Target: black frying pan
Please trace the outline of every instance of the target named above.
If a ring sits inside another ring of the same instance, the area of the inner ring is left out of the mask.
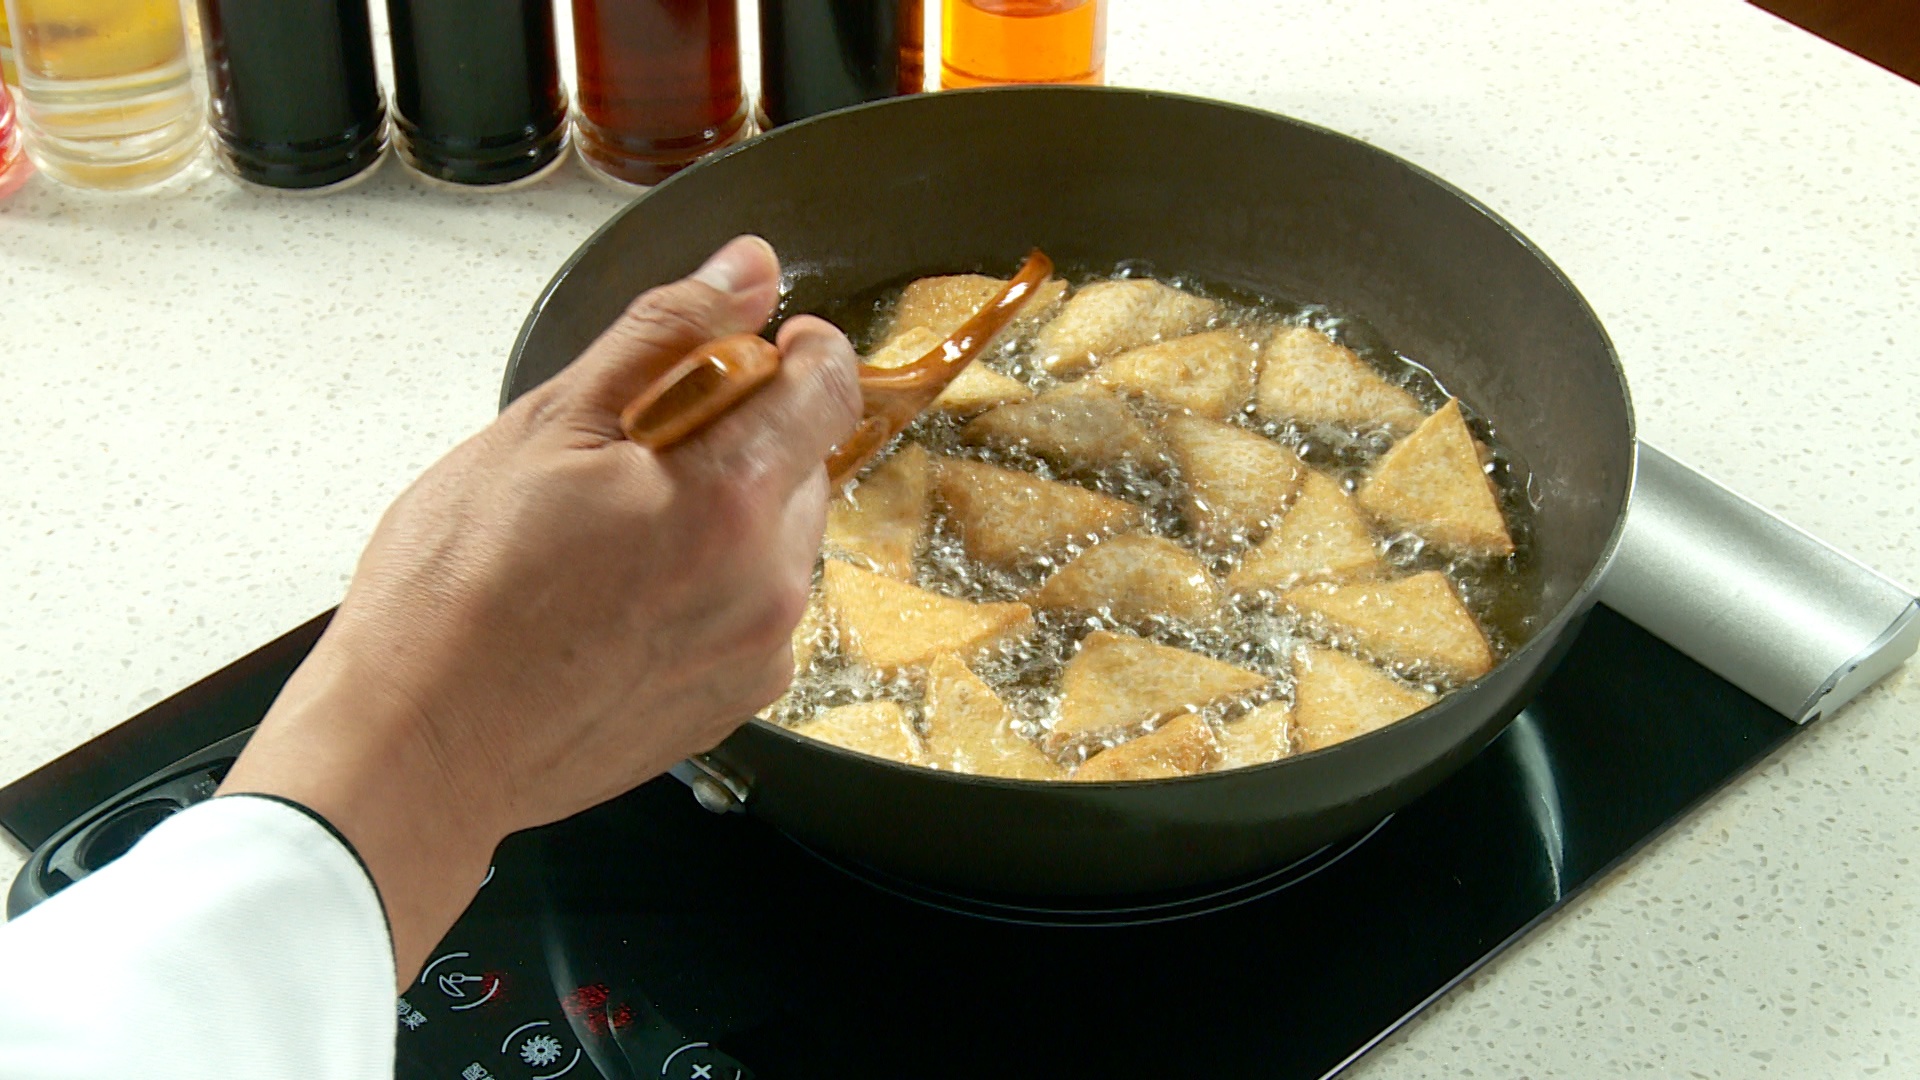
[[[1158,272],[1319,302],[1366,320],[1394,347],[1431,365],[1531,469],[1538,507],[1533,552],[1543,584],[1538,631],[1485,677],[1415,716],[1344,744],[1255,768],[1167,780],[1097,784],[1025,782],[935,772],[856,755],[756,720],[748,723],[705,759],[746,794],[747,810],[810,845],[895,876],[963,892],[1009,897],[1115,897],[1218,882],[1270,867],[1364,828],[1414,798],[1479,751],[1519,710],[1570,643],[1620,533],[1634,466],[1634,430],[1625,383],[1603,328],[1564,275],[1509,225],[1446,183],[1382,151],[1336,133],[1252,109],[1150,92],[1077,88],[1024,88],[947,93],[872,104],[786,127],[674,176],[613,218],[555,277],[524,326],[505,378],[504,404],[568,364],[641,290],[683,276],[730,236],[753,231],[772,241],[790,275],[792,312],[918,274],[1006,270],[1037,245],[1069,267],[1144,258]]]

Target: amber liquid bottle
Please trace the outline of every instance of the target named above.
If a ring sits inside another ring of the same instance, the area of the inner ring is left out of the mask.
[[[1104,57],[1106,33],[1106,0],[943,0],[942,87],[951,88],[1021,83],[1064,83],[1098,85],[1104,82]]]
[[[154,185],[187,168],[199,153],[204,132],[204,113],[188,59],[183,13],[177,0],[5,0],[19,84],[16,103],[28,150],[40,171],[64,183],[93,189],[124,190]]]
[[[591,166],[618,180],[639,185],[657,183],[705,154],[730,144],[745,134],[747,112],[741,77],[739,38],[734,0],[573,0],[579,107],[576,123],[580,154]]]

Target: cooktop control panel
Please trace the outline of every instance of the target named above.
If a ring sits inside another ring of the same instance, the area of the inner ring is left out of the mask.
[[[503,858],[491,869],[472,906],[396,1004],[398,1075],[405,1077],[444,1077],[448,1080],[640,1080],[752,1080],[755,1073],[711,1042],[680,1030],[639,992],[615,979],[572,975],[582,958],[555,956],[552,927],[540,901],[541,885],[501,873],[503,864],[523,873],[538,860],[517,859],[503,849]]]

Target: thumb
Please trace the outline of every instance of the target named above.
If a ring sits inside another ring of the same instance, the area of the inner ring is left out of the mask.
[[[745,235],[726,243],[688,278],[644,292],[568,367],[565,393],[594,424],[606,423],[610,435],[618,435],[618,416],[627,404],[683,355],[706,341],[730,334],[759,331],[771,315],[779,297],[779,263],[771,246],[758,236]]]

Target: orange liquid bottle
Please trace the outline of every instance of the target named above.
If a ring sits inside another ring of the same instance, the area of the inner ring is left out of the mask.
[[[942,87],[950,88],[1017,83],[1069,83],[1095,85],[1103,83],[1107,0],[943,0]]]

